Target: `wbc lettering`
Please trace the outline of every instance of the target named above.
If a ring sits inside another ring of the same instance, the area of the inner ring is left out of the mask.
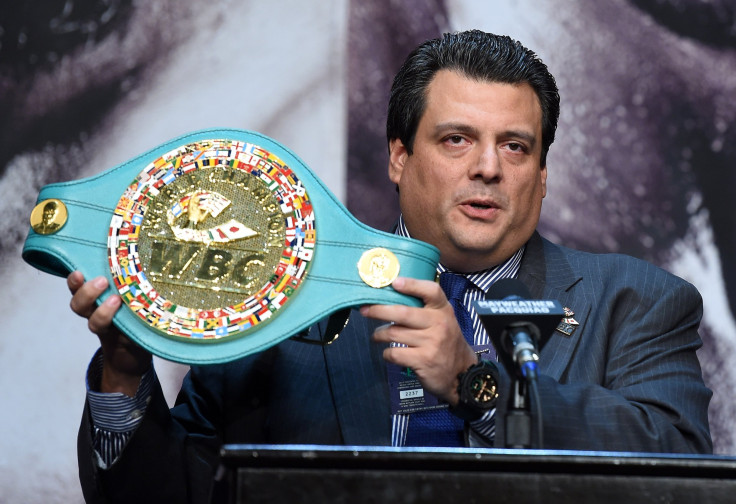
[[[246,253],[244,257],[239,258],[232,252],[224,249],[202,248],[196,246],[177,243],[154,242],[151,249],[151,257],[148,272],[152,280],[169,281],[174,281],[194,287],[206,288],[211,287],[211,283],[230,280],[233,287],[238,286],[243,287],[239,291],[246,294],[255,287],[253,283],[258,279],[258,272],[265,266],[266,256],[260,253]],[[194,262],[200,255],[202,260]]]

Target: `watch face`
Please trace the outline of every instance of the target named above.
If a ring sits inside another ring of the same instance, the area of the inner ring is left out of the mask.
[[[497,396],[497,386],[496,381],[490,372],[485,369],[481,369],[471,377],[469,388],[472,400],[482,405],[489,405],[493,403]]]

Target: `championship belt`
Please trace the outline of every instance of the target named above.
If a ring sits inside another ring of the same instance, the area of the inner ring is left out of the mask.
[[[87,279],[106,275],[111,285],[98,301],[119,292],[125,304],[115,315],[113,324],[141,346],[164,359],[190,364],[210,364],[230,361],[268,348],[300,332],[336,311],[365,304],[402,304],[421,307],[419,299],[396,292],[390,285],[397,275],[433,280],[440,254],[433,245],[376,230],[358,222],[298,157],[274,140],[258,133],[233,129],[209,129],[181,136],[94,177],[44,186],[31,216],[31,229],[23,247],[23,258],[35,268],[61,277],[79,269]]]

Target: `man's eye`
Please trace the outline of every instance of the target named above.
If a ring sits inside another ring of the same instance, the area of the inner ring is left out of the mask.
[[[513,142],[508,144],[508,148],[513,151],[516,152],[520,152],[524,151],[524,147],[522,144]]]
[[[458,135],[452,135],[447,138],[447,141],[452,144],[459,144],[463,142],[464,140],[462,136]]]

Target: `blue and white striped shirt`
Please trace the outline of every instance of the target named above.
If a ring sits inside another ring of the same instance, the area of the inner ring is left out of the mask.
[[[474,301],[484,299],[489,287],[499,279],[516,277],[519,270],[524,248],[523,247],[507,260],[493,268],[465,275],[473,287],[465,292],[463,298],[463,305],[471,315],[473,330],[474,345],[490,345],[489,337],[477,314],[474,309]],[[492,445],[495,434],[495,407],[479,419],[469,423],[471,429],[482,438],[485,444]],[[409,414],[394,414],[392,418],[392,446],[399,447],[405,445],[409,418]],[[395,233],[401,236],[410,237],[401,215]],[[449,270],[443,265],[439,264],[437,269],[438,275]]]
[[[98,466],[104,469],[109,468],[122,451],[130,437],[142,420],[151,395],[151,391],[155,378],[153,366],[143,375],[135,396],[130,397],[122,393],[106,393],[98,392],[102,376],[103,358],[101,348],[92,359],[87,372],[87,396],[93,427],[93,445],[98,458]]]

